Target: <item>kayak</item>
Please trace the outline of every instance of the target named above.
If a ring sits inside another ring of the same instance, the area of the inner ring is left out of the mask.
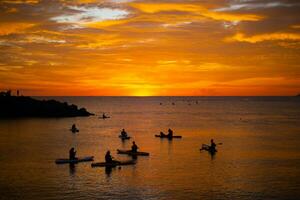
[[[120,154],[124,154],[136,156],[138,155],[141,156],[147,156],[151,155],[147,152],[133,152],[130,150],[121,150],[117,149],[117,153]]]
[[[216,149],[212,149],[209,145],[205,144],[202,144],[202,149],[201,147],[200,151],[204,150],[209,152],[211,153],[215,153],[218,151]]]
[[[160,136],[162,135],[155,135],[155,137],[166,138],[170,139],[174,138],[182,138],[182,136],[173,136],[170,138],[170,137],[166,135]]]
[[[109,116],[107,117],[99,117],[99,119],[104,119],[111,118]]]
[[[125,137],[121,135],[119,135],[119,138],[123,139],[121,140],[130,139],[132,137],[128,136]]]
[[[137,163],[133,160],[128,160],[130,161],[120,161],[111,163],[101,162],[93,163],[92,162],[91,167],[114,167],[124,165],[133,165]]]
[[[68,163],[73,164],[81,162],[86,162],[95,160],[94,159],[94,157],[92,156],[87,156],[85,157],[78,157],[77,159],[71,160],[67,158],[56,159],[55,162],[57,164],[66,164]]]
[[[70,129],[70,131],[72,131],[74,133],[79,132],[79,129]]]

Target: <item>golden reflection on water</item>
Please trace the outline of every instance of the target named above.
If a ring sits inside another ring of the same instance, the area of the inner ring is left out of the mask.
[[[198,104],[188,105],[184,100],[161,98],[124,98],[95,98],[89,99],[79,98],[72,101],[96,113],[107,112],[113,118],[106,120],[99,120],[97,116],[84,118],[40,119],[14,119],[0,121],[0,162],[0,182],[1,194],[4,198],[8,197],[28,199],[87,199],[91,198],[110,199],[225,199],[278,199],[294,197],[298,195],[300,167],[300,143],[298,123],[300,119],[294,116],[300,116],[299,102],[271,102],[217,101],[202,101]],[[79,156],[94,155],[96,161],[103,161],[105,152],[110,149],[114,157],[120,160],[127,160],[131,157],[116,154],[116,149],[130,149],[132,140],[122,142],[117,136],[123,127],[134,139],[142,151],[150,152],[150,157],[138,157],[136,166],[124,166],[112,169],[98,168],[91,168],[89,163],[83,163],[72,166],[66,165],[55,165],[54,160],[61,157],[67,157],[69,148],[75,146]],[[200,152],[201,143],[209,143],[211,138],[223,143],[217,147],[218,151],[213,157],[207,152]],[[153,137],[161,131],[166,132],[168,128],[172,128],[175,135],[182,135],[183,139],[175,139],[171,141]],[[74,122],[81,131],[77,134],[71,134],[68,129]],[[170,103],[175,101],[175,107]],[[163,105],[158,104],[163,101]]]

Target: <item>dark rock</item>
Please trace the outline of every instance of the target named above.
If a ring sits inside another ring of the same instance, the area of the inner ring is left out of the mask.
[[[90,113],[84,108],[79,108],[75,105],[68,105],[66,102],[62,103],[58,101],[54,100],[40,100],[34,99],[30,97],[20,96],[14,96],[6,95],[6,93],[0,94],[0,118],[13,117],[67,117],[86,116],[95,115]]]

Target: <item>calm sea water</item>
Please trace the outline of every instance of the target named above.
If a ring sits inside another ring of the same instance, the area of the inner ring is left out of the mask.
[[[33,118],[15,119],[0,119],[0,199],[190,199],[300,199],[300,98],[292,97],[152,97],[146,98],[124,97],[58,97],[54,99],[76,104],[98,114],[104,112],[112,118],[106,120],[98,119],[98,116],[86,117],[46,119]],[[123,127],[134,138],[141,151],[150,152],[150,157],[138,157],[136,166],[125,166],[108,171],[103,168],[91,168],[89,163],[79,163],[73,168],[68,165],[55,165],[54,159],[68,156],[68,151],[72,145],[76,147],[78,156],[94,155],[96,161],[103,161],[105,152],[110,149],[114,157],[120,160],[131,159],[125,155],[117,155],[115,149],[129,149],[133,140],[123,142],[117,137]],[[208,143],[211,138],[223,143],[214,157],[205,152],[198,151],[202,143]],[[175,135],[182,135],[183,139],[166,140],[153,137],[161,131],[166,132],[168,128],[172,128]],[[72,134],[69,129],[74,122],[80,130],[79,134]]]

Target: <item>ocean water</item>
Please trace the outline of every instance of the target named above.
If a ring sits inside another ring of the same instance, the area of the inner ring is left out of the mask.
[[[104,120],[97,116],[69,118],[38,118],[0,119],[0,199],[148,199],[276,199],[300,199],[300,98],[294,97],[52,97],[58,100],[76,104],[98,115],[104,112],[112,118]],[[106,150],[111,150],[113,156],[119,160],[132,159],[125,155],[116,155],[116,149],[129,149],[134,139],[141,151],[150,152],[150,157],[137,157],[137,165],[111,169],[99,168],[91,168],[90,162],[77,164],[73,167],[68,165],[56,165],[54,161],[58,158],[68,157],[68,150],[74,145],[78,156],[94,155],[96,161],[103,161]],[[200,152],[201,145],[209,142],[211,138],[223,144],[217,146],[218,151],[213,157],[207,152]],[[167,140],[153,137],[161,131],[166,132],[168,128],[173,129],[175,135],[183,135],[182,139]],[[117,136],[124,127],[133,139],[122,142]],[[77,134],[73,134],[68,130],[74,122],[81,131]]]

